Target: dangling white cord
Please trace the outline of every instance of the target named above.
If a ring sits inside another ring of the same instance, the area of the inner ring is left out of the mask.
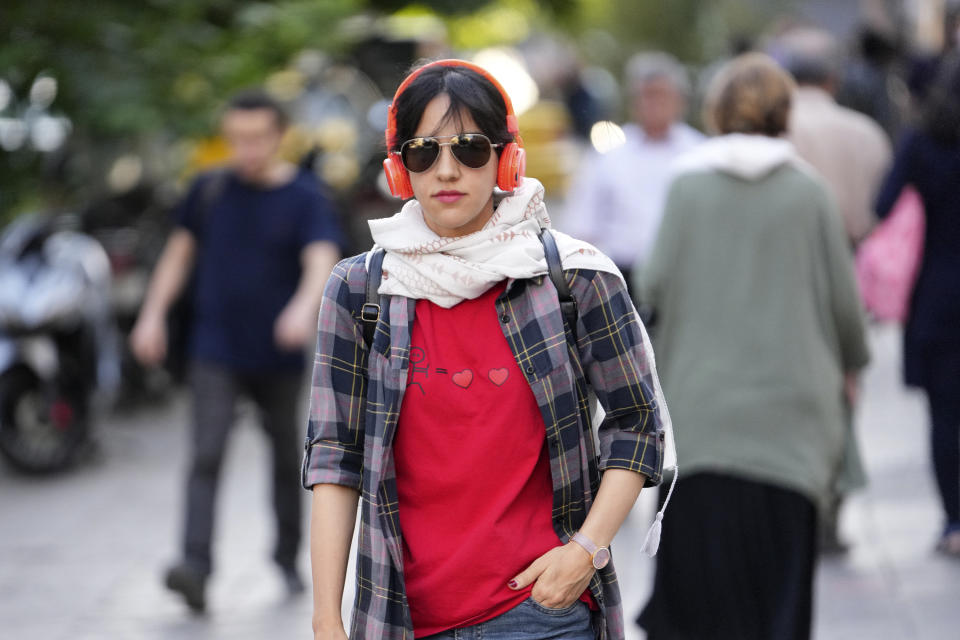
[[[655,396],[658,406],[665,436],[668,441],[674,464],[664,471],[673,471],[673,476],[665,499],[646,535],[640,551],[650,557],[654,557],[659,549],[662,530],[662,521],[676,484],[679,473],[675,441],[670,414],[660,386],[655,361],[654,352],[645,328],[638,315],[637,319],[640,325],[644,348],[650,365],[652,382]]]
[[[668,469],[673,471],[673,477],[666,497],[662,506],[656,515],[654,521],[649,528],[642,546],[641,551],[649,557],[654,557],[658,551],[661,537],[663,516],[671,498],[678,476],[678,468],[676,464]]]

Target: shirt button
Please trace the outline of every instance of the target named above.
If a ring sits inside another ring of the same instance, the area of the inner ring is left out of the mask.
[[[528,365],[525,370],[527,374],[532,375],[535,373],[535,369],[532,365]]]
[[[501,322],[505,324],[510,322],[511,317],[505,314],[501,316]]]

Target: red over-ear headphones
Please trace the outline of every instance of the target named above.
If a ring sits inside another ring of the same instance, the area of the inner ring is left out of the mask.
[[[388,111],[388,122],[386,132],[387,157],[383,163],[384,170],[391,193],[395,196],[404,199],[412,198],[414,194],[407,169],[403,165],[398,152],[390,150],[395,146],[396,128],[396,102],[405,89],[425,70],[437,66],[463,67],[478,73],[494,85],[503,98],[507,113],[506,123],[508,131],[514,135],[515,141],[506,144],[500,154],[497,177],[497,186],[504,191],[512,191],[518,187],[525,173],[525,153],[519,133],[518,123],[510,98],[502,87],[491,74],[481,67],[463,60],[455,59],[444,59],[424,65],[409,75],[398,88]]]

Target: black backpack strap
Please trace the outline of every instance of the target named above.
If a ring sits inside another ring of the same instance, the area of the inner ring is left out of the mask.
[[[565,322],[572,336],[576,339],[576,330],[578,315],[577,305],[564,276],[562,263],[555,239],[549,229],[542,229],[539,237],[543,245],[549,276],[557,291],[561,309]]]
[[[564,323],[572,339],[571,350],[571,359],[576,360],[578,369],[582,372],[582,365],[578,356],[577,339],[577,331],[578,309],[576,301],[571,292],[563,272],[562,262],[555,239],[549,230],[543,228],[539,236],[544,248],[544,252],[547,263],[549,276],[557,292]],[[594,406],[595,394],[591,387],[580,382],[586,383],[585,379],[581,379],[575,386],[577,397],[589,407]],[[592,419],[584,424],[585,432],[589,433],[592,428]],[[599,485],[599,480],[591,480],[591,484]]]
[[[367,270],[366,289],[365,301],[361,309],[360,318],[363,323],[363,331],[364,341],[369,349],[372,344],[375,330],[381,313],[378,290],[382,279],[382,264],[385,254],[384,249],[378,249],[372,252],[369,266]]]

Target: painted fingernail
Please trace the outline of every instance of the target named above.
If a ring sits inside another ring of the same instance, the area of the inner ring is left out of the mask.
[[[508,582],[508,586],[512,589],[516,589],[518,585],[517,580],[513,579]]]

